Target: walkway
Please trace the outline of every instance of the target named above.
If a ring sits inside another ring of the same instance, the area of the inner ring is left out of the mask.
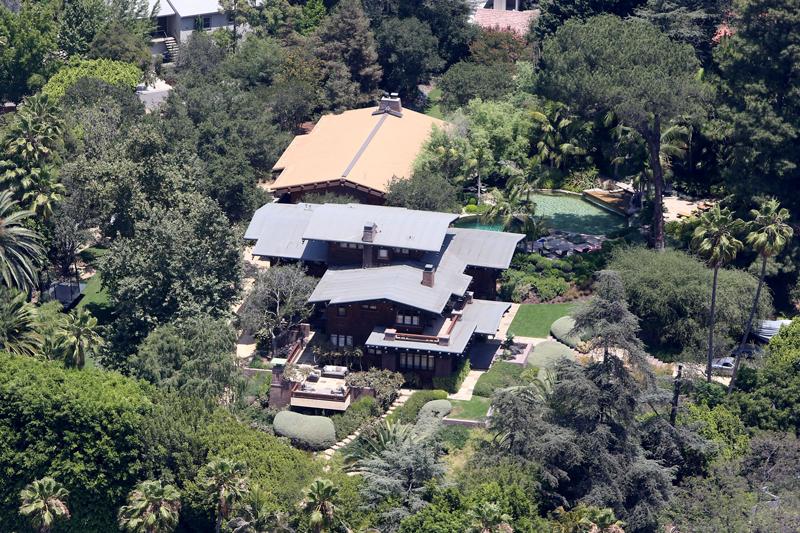
[[[494,337],[501,340],[505,340],[508,330],[516,315],[520,308],[520,304],[516,303],[512,303],[510,309],[503,316],[500,321],[497,334]]]
[[[487,371],[483,370],[470,370],[459,389],[456,393],[452,393],[448,395],[448,399],[468,401],[472,399],[474,389],[479,377]]]
[[[320,456],[325,460],[330,460],[337,451],[353,442],[360,434],[363,427],[362,427],[335,444],[332,447],[320,452]],[[404,404],[413,393],[415,391],[408,389],[400,389],[398,396],[385,413],[380,418],[380,420],[384,420],[396,409]]]

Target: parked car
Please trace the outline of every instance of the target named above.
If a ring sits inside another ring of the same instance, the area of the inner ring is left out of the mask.
[[[712,360],[712,373],[729,376],[732,375],[735,359],[734,357],[725,357],[721,358],[716,358]]]

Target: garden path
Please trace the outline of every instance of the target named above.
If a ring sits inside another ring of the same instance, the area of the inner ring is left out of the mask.
[[[448,395],[448,399],[459,400],[463,400],[467,401],[472,399],[474,388],[480,376],[486,372],[485,370],[470,370],[468,374],[464,379],[458,391]]]

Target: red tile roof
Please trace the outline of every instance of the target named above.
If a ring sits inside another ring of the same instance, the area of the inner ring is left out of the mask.
[[[480,8],[476,10],[474,20],[476,24],[484,28],[507,30],[516,33],[520,36],[527,35],[531,21],[539,15],[539,10],[516,11],[510,10],[500,10]]]

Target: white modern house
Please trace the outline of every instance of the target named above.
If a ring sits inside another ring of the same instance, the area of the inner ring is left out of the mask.
[[[158,7],[154,14],[156,26],[151,39],[151,54],[164,56],[166,60],[171,60],[177,54],[180,44],[186,42],[193,31],[211,31],[222,28],[232,29],[233,25],[228,16],[222,13],[218,0],[149,0],[151,13]]]

